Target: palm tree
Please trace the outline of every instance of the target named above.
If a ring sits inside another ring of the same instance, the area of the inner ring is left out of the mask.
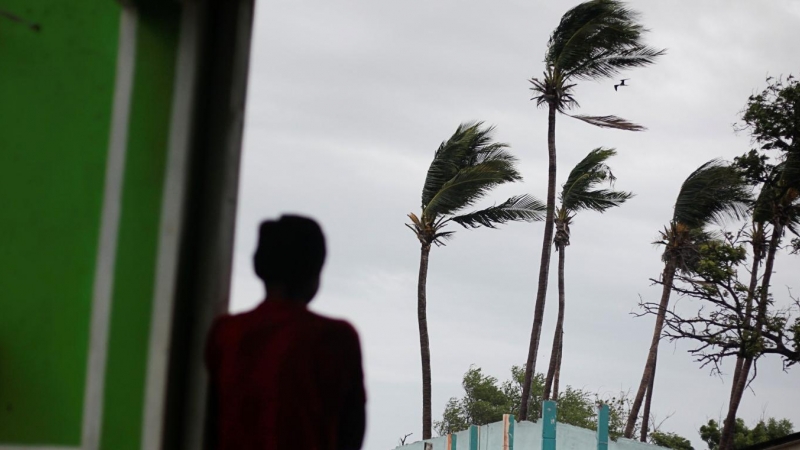
[[[557,112],[569,115],[566,111],[579,106],[572,93],[577,81],[606,79],[619,74],[622,70],[652,64],[664,51],[645,46],[642,42],[642,35],[646,30],[637,22],[638,14],[624,6],[621,2],[614,0],[590,0],[567,11],[550,37],[545,56],[546,68],[541,79],[530,79],[538,106],[548,106],[548,155],[549,159],[548,176],[547,209],[532,330],[526,365],[522,399],[529,399],[531,386],[538,350],[544,313],[555,213],[556,169],[555,125]],[[570,116],[599,127],[636,131],[642,131],[643,127],[614,116],[598,116],[570,115]],[[520,420],[527,420],[529,401],[523,401],[520,412]]]
[[[492,127],[484,127],[481,122],[461,124],[452,136],[440,145],[428,170],[422,193],[421,215],[410,213],[411,224],[406,224],[415,234],[421,244],[421,251],[418,288],[418,314],[422,367],[423,391],[423,439],[431,438],[432,421],[431,412],[431,380],[430,351],[426,312],[426,285],[429,253],[432,244],[440,246],[453,235],[454,231],[445,231],[446,224],[454,222],[466,228],[476,228],[482,226],[492,228],[509,221],[535,221],[543,219],[545,207],[540,201],[527,195],[515,196],[498,205],[471,212],[463,213],[464,209],[473,205],[495,187],[501,184],[519,181],[523,179],[515,167],[517,160],[507,150],[507,144],[493,142],[491,137]]]
[[[575,215],[582,210],[591,210],[603,213],[610,208],[620,205],[633,196],[631,193],[606,189],[597,189],[598,185],[605,183],[613,184],[615,178],[605,161],[617,153],[614,149],[596,148],[574,167],[562,189],[560,196],[561,205],[556,212],[555,221],[556,232],[554,241],[555,249],[559,253],[558,268],[558,289],[559,293],[558,316],[544,392],[545,399],[558,397],[558,380],[563,352],[563,327],[565,307],[564,269],[565,263],[565,249],[570,243],[570,226]]]
[[[761,334],[765,325],[771,278],[773,272],[775,256],[787,229],[797,236],[800,232],[800,168],[798,155],[791,153],[787,159],[771,169],[764,180],[761,191],[755,202],[753,210],[753,230],[751,237],[754,257],[750,283],[745,303],[745,326],[749,328],[753,310],[753,302],[756,302],[755,322],[753,326],[754,333],[749,335],[752,340],[742,346],[742,351],[737,357],[729,402],[728,412],[723,424],[719,448],[725,450],[732,449],[736,416],[741,399],[748,382],[750,370],[757,355],[751,351],[760,347]],[[765,258],[764,272],[761,281],[761,289],[756,289],[759,263]],[[771,225],[771,233],[768,245],[764,230],[765,224]]]
[[[650,347],[641,381],[629,414],[624,434],[628,438],[632,437],[642,403],[646,393],[647,397],[642,418],[641,435],[642,441],[646,440],[659,343],[676,271],[687,271],[697,254],[697,245],[711,238],[705,230],[706,226],[730,217],[739,218],[746,213],[751,199],[748,186],[742,174],[735,168],[719,160],[712,160],[699,167],[684,181],[676,200],[672,219],[660,234],[660,240],[655,243],[666,246],[662,258],[664,265],[662,276],[663,289]]]

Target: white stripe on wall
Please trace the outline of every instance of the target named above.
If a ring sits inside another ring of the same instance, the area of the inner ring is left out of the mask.
[[[142,422],[142,450],[159,450],[162,446],[169,358],[180,247],[182,235],[190,145],[197,73],[197,57],[200,36],[199,21],[199,2],[183,2],[180,37],[174,82],[166,172],[160,219],[157,260],[149,340],[145,400]]]
[[[111,125],[111,132],[106,171],[103,205],[93,296],[88,367],[84,405],[82,450],[98,450],[100,442],[103,408],[103,402],[110,315],[111,311],[118,236],[128,138],[128,131],[136,56],[136,34],[138,19],[137,11],[129,6],[124,6],[121,13],[115,87]]]

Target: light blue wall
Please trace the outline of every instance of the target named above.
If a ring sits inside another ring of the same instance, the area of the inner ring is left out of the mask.
[[[562,423],[558,423],[556,434],[556,450],[596,450],[596,431],[582,428]],[[542,427],[540,423],[524,421],[515,423],[513,450],[541,450],[542,438]],[[490,424],[479,427],[478,450],[503,450],[503,421]],[[666,450],[665,448],[621,438],[617,441],[609,441],[609,450]],[[457,450],[470,450],[469,434],[468,430],[457,433]],[[433,450],[451,450],[446,448],[447,440],[446,435],[429,440],[433,445]],[[395,450],[425,450],[423,442],[416,442],[398,448]]]
[[[470,450],[470,434],[469,430],[458,432],[454,434],[457,436],[456,446],[456,450]]]

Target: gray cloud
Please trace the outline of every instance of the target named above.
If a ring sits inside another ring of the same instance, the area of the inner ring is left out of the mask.
[[[249,267],[258,220],[291,211],[309,214],[323,222],[331,252],[316,310],[351,320],[361,333],[370,400],[367,449],[391,449],[401,435],[420,432],[420,376],[416,313],[417,241],[404,225],[407,212],[418,211],[420,190],[434,149],[463,121],[478,119],[497,125],[496,138],[509,143],[520,158],[525,183],[500,188],[487,204],[523,191],[544,198],[546,183],[546,114],[530,102],[527,79],[540,74],[546,39],[564,11],[577,2],[413,2],[275,2],[259,4],[255,30],[236,243],[232,309],[245,310],[264,296]],[[637,194],[627,205],[603,215],[588,212],[577,217],[567,255],[567,318],[563,379],[567,384],[610,393],[637,387],[652,330],[652,319],[630,317],[640,298],[656,299],[660,291],[647,280],[661,273],[660,250],[651,244],[668,218],[681,181],[698,165],[714,157],[730,158],[750,148],[748,137],[735,135],[731,126],[749,94],[763,85],[765,74],[798,73],[795,42],[800,42],[800,6],[790,2],[636,2],[631,5],[642,11],[652,45],[668,48],[668,54],[655,67],[627,72],[631,87],[614,92],[611,81],[581,83],[577,91],[582,113],[619,115],[649,127],[645,134],[600,130],[563,116],[558,119],[559,180],[594,146],[616,147],[620,154],[611,162],[619,187]],[[499,230],[461,230],[447,247],[432,250],[428,288],[434,387],[434,415],[439,417],[449,396],[459,395],[461,376],[473,362],[503,380],[526,357],[541,244],[542,224],[511,224]],[[653,409],[659,418],[675,413],[663,426],[691,438],[697,448],[703,448],[695,429],[723,413],[731,380],[711,377],[686,354],[687,345],[662,343]],[[748,421],[766,414],[790,418],[800,427],[796,372],[782,373],[778,361],[765,361],[740,413]],[[555,318],[555,277],[553,273],[539,362],[542,371],[547,362]],[[798,257],[780,259],[775,286],[797,285]]]

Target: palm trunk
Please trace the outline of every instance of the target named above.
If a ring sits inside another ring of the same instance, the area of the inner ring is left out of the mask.
[[[746,386],[749,373],[753,360],[752,356],[748,356],[741,359],[741,364],[739,364],[739,357],[737,357],[737,367],[738,371],[734,374],[734,380],[732,384],[731,393],[728,412],[723,424],[718,450],[728,449],[729,450],[733,448],[733,441],[735,429],[735,421],[737,412]]]
[[[640,431],[640,441],[646,443],[649,430],[649,424],[653,389],[656,372],[656,366],[654,365],[651,377],[648,386],[642,415],[644,419],[643,418],[642,425]],[[657,360],[657,350],[656,352],[656,362]]]
[[[422,436],[423,439],[430,439],[432,435],[431,392],[431,376],[430,349],[427,322],[426,307],[426,283],[430,248],[430,244],[422,245],[421,252],[418,288],[418,319],[421,355],[422,378],[423,384],[422,388],[423,400],[422,422],[423,427]]]
[[[645,395],[648,390],[652,391],[652,388],[648,389],[654,376],[657,359],[657,353],[669,301],[676,268],[676,260],[670,259],[665,265],[662,279],[663,283],[663,290],[650,347],[646,363],[637,393],[630,411],[626,425],[624,435],[627,438],[632,438],[637,420]],[[647,429],[649,417],[642,417],[642,428]]]
[[[735,420],[738,408],[745,388],[747,383],[747,379],[752,363],[752,357],[745,351],[746,345],[743,335],[742,348],[737,356],[731,390],[728,413],[723,423],[723,427],[720,441],[729,446],[732,441],[735,429]],[[763,226],[760,222],[754,231],[752,244],[754,257],[751,272],[751,276],[745,305],[744,322],[746,330],[749,326],[752,313],[752,305],[758,283],[758,269],[762,258],[761,241],[755,239],[761,239],[761,233]]]
[[[720,439],[719,450],[732,450],[735,427],[736,414],[744,392],[749,374],[755,355],[749,353],[744,355],[744,359],[738,373],[735,374],[734,383],[732,387],[728,413],[723,424],[723,428]],[[760,339],[760,331],[765,324],[769,290],[776,252],[780,242],[783,231],[782,225],[774,224],[766,259],[756,319],[754,326],[756,340]],[[754,278],[757,278],[757,262],[754,261],[754,268],[750,286],[751,290],[748,294],[748,298],[752,299],[755,288]],[[752,300],[747,303],[746,310],[752,311]],[[747,314],[746,323],[749,323],[749,314]]]
[[[559,336],[559,341],[558,356],[556,368],[554,376],[552,397],[557,401],[559,394],[559,390],[560,372],[563,350],[563,328],[560,338]]]
[[[540,263],[537,294],[534,311],[534,316],[528,354],[526,362],[525,379],[521,399],[520,420],[527,420],[533,378],[541,333],[549,273],[549,266],[553,236],[555,204],[556,178],[556,152],[555,141],[556,105],[552,101],[549,105],[548,122],[548,154],[549,158],[548,177],[547,206],[541,257]]]
[[[558,270],[558,287],[559,297],[557,322],[554,334],[551,354],[549,366],[545,384],[544,399],[549,400],[553,399],[557,394],[557,388],[553,390],[555,375],[560,368],[559,363],[561,353],[563,334],[563,328],[565,304],[564,267],[565,263],[565,244],[557,243],[557,252],[559,253]],[[555,391],[552,396],[551,391]]]

